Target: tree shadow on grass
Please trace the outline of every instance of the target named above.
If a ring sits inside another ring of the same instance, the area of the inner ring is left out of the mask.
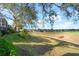
[[[29,38],[29,42],[38,42],[38,43],[42,42],[46,42],[50,43],[52,41],[47,40],[47,39],[42,37],[30,36]],[[28,38],[27,37],[27,39],[28,39]]]
[[[52,49],[59,46],[61,47],[61,46],[65,47],[72,46],[79,47],[79,45],[74,44],[72,43],[59,40],[52,38],[50,38],[59,42],[57,45],[47,45],[49,44],[45,45],[23,45],[19,44],[21,45],[16,45],[16,46],[18,50],[18,55],[21,56],[41,56],[45,54],[46,52],[54,50]],[[79,54],[75,53],[67,53],[62,56],[79,56]],[[37,42],[37,44],[38,44],[38,43]],[[52,42],[52,44],[53,44],[53,43]],[[48,55],[49,55],[49,54],[48,53]]]
[[[43,53],[47,53],[46,52],[51,50],[53,47],[52,45],[16,45],[16,46],[18,50],[18,55],[21,56],[41,56],[45,54]]]

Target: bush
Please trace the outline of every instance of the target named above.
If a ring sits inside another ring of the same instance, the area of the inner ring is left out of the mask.
[[[29,35],[27,30],[23,29],[25,30],[20,31],[19,34],[20,36],[24,38]]]
[[[14,46],[8,41],[4,39],[0,39],[0,56],[11,56],[16,55],[16,51],[15,46]]]
[[[7,33],[15,33],[16,31],[11,27],[9,27],[7,31]]]

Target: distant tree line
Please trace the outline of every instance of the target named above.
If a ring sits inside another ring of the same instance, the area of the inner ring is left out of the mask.
[[[33,31],[42,32],[59,32],[70,31],[79,31],[79,29],[40,29],[34,30],[30,29],[29,31]]]

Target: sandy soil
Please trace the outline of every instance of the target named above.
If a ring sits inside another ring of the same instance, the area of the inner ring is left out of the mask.
[[[43,33],[39,32],[35,32],[33,33],[32,31],[31,35],[34,34],[32,35],[39,36],[43,36],[53,38],[55,38],[59,40],[70,42],[76,44],[78,44],[79,46],[79,34],[78,34],[71,32],[54,32],[56,33],[52,32],[41,32]]]

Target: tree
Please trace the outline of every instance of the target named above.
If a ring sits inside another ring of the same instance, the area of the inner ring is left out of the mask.
[[[57,13],[52,9],[52,6],[55,4],[53,3],[40,3],[42,4],[38,4],[42,7],[43,15],[43,20],[45,16],[46,18],[48,15],[48,18],[49,16],[48,21],[50,21],[51,29],[53,29],[53,25],[56,17],[57,17]],[[44,20],[47,21],[47,20],[48,19]]]
[[[62,3],[61,8],[62,10],[65,10],[66,13],[66,17],[69,17],[69,18],[75,17],[73,18],[73,20],[71,21],[75,22],[79,20],[78,18],[79,18],[79,4],[78,3]],[[67,9],[68,7],[72,7],[73,8],[73,12],[71,13]],[[77,11],[78,13],[76,14],[76,12],[75,11]],[[78,17],[77,19],[76,17]],[[76,16],[75,15],[76,14]]]
[[[0,4],[4,6],[2,7],[8,9],[8,10],[14,18],[14,20],[13,18],[15,28],[17,31],[21,28],[27,23],[32,23],[32,20],[36,19],[36,11],[31,8],[33,7],[28,5],[30,4],[23,4],[17,3],[19,4],[12,3],[14,4]]]
[[[53,30],[54,18],[51,19],[50,15],[53,14],[51,15],[57,16],[58,15],[57,12],[56,12],[52,9],[53,5],[57,7],[63,12],[66,12],[62,15],[65,15],[63,16],[69,20],[72,18],[72,20],[75,24],[79,19],[79,5],[77,2],[77,4],[75,3],[63,3],[59,4],[53,3],[41,3],[43,4],[39,4],[42,8],[42,9],[44,16],[44,17],[49,16],[49,19],[48,20],[50,21],[51,27]],[[67,9],[70,7],[72,7],[73,11],[74,12],[71,12]],[[76,14],[75,10],[76,11],[78,12],[77,14]]]
[[[1,5],[2,5],[2,8],[6,9],[4,8],[8,9],[8,10],[12,15],[14,17],[13,21],[14,20],[15,27],[17,28],[21,28],[26,24],[30,24],[31,27],[37,27],[36,24],[37,26],[37,21],[36,16],[37,18],[37,14],[38,10],[37,13],[35,9],[37,8],[35,6],[37,5],[41,7],[42,11],[43,19],[42,17],[43,23],[44,26],[45,21],[50,21],[51,29],[53,29],[53,25],[55,21],[55,19],[58,15],[56,11],[51,8],[54,6],[55,6],[59,8],[63,13],[64,10],[65,14],[64,12],[64,18],[65,16],[68,20],[72,18],[73,18],[72,21],[74,22],[78,21],[79,18],[79,4],[71,3],[63,3],[59,4],[53,3],[39,3],[35,4],[31,3],[32,4],[28,3],[22,3],[24,4],[17,3],[19,4],[15,3],[17,4],[13,3],[13,4],[0,4]],[[72,7],[73,8],[73,12],[70,12],[68,9],[68,7]],[[74,11],[77,11],[78,13],[75,17],[76,12]],[[45,17],[48,17],[48,19],[45,19]]]

